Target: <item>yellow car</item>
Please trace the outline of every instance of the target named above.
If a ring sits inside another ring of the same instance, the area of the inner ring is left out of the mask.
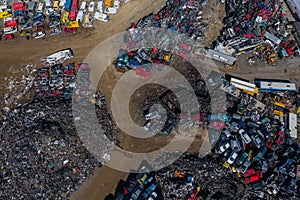
[[[78,21],[69,21],[67,24],[66,28],[79,28],[79,24]]]
[[[226,168],[228,168],[229,167],[229,163],[225,162],[224,162],[223,166]]]
[[[59,6],[59,2],[60,1],[56,0],[53,2],[53,9],[56,11],[58,11]]]
[[[13,15],[7,11],[2,11],[4,12],[0,12],[0,18],[5,18],[10,17]]]
[[[62,19],[62,23],[65,24],[69,23],[69,12],[64,12],[63,18]]]

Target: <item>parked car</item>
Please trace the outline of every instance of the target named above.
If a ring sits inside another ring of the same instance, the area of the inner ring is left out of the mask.
[[[263,146],[263,142],[262,141],[259,137],[258,135],[253,135],[255,136],[252,135],[251,137],[254,145],[258,148],[261,148]]]
[[[21,30],[29,30],[33,28],[33,24],[28,23],[30,24],[26,24],[22,26],[21,25]]]
[[[243,173],[244,178],[245,177],[249,177],[255,175],[256,173],[254,169],[250,169],[246,171]]]
[[[245,178],[244,183],[247,184],[255,182],[259,180],[259,177],[257,176],[253,176]]]
[[[50,32],[50,35],[54,35],[58,34],[62,32],[62,28],[60,27],[56,27],[58,28],[52,28]]]
[[[238,169],[239,172],[243,173],[250,167],[251,163],[250,161],[246,160]]]
[[[235,135],[235,139],[232,139],[231,142],[231,148],[234,150],[232,151],[239,152],[241,150],[242,150],[241,144],[240,143],[236,136]]]
[[[78,12],[76,17],[76,21],[81,22],[83,21],[84,15],[84,11],[83,10],[79,10],[79,12]]]
[[[149,60],[149,56],[147,54],[143,49],[139,49],[137,52],[140,58],[142,58],[144,60]]]
[[[220,154],[224,153],[228,148],[229,150],[230,144],[227,142],[226,142],[220,146],[219,151]]]
[[[245,144],[249,144],[251,142],[251,138],[249,136],[245,131],[246,130],[240,129],[238,133],[239,133],[242,139],[242,140]]]
[[[49,25],[50,28],[52,28],[60,25],[61,21],[60,23],[60,20],[56,19],[56,20],[51,21]]]
[[[108,15],[97,11],[96,13],[95,11],[94,18],[95,19],[105,22],[108,22],[109,20],[109,16]]]
[[[110,8],[106,8],[104,11],[105,13],[110,14],[116,14],[118,10],[119,9],[112,7],[108,7]]]
[[[156,185],[154,183],[152,184],[146,189],[146,193],[149,195],[156,189]]]
[[[236,159],[237,159],[238,155],[237,153],[233,151],[230,155],[228,159],[227,160],[228,165],[229,164],[233,164]]]
[[[11,26],[13,27],[6,27],[3,29],[3,33],[6,35],[7,34],[12,34],[17,32],[18,30],[19,29],[15,26]]]
[[[246,159],[248,156],[249,155],[245,152],[236,160],[236,164],[239,165],[241,165]]]
[[[90,12],[94,12],[95,2],[93,1],[91,1],[89,5],[88,10]]]
[[[5,34],[4,36],[3,34],[1,40],[10,40],[14,39],[14,34]]]
[[[36,32],[32,34],[32,37],[36,39],[42,38],[45,37],[46,33],[43,31],[38,31],[40,32]]]

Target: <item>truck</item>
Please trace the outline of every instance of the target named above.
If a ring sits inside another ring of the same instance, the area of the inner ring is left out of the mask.
[[[72,3],[71,9],[70,12],[70,20],[73,21],[76,19],[76,15],[78,11],[78,0],[73,0]]]
[[[68,59],[73,58],[73,53],[72,49],[68,48],[69,49],[64,49],[51,54],[51,55],[45,57],[41,59],[41,61],[42,63],[47,65],[52,66],[56,64],[60,64],[64,62],[64,61]]]

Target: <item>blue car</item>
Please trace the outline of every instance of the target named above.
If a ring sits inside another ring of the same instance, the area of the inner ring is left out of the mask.
[[[149,195],[156,189],[156,185],[154,183],[152,184],[146,189],[146,193]]]
[[[128,64],[127,62],[128,67],[129,67],[134,69],[140,66],[140,63],[135,59],[129,59]]]

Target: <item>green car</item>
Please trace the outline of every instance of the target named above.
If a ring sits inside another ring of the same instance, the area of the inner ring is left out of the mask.
[[[249,155],[245,152],[236,160],[236,164],[239,165],[243,164],[246,159],[248,156]]]

